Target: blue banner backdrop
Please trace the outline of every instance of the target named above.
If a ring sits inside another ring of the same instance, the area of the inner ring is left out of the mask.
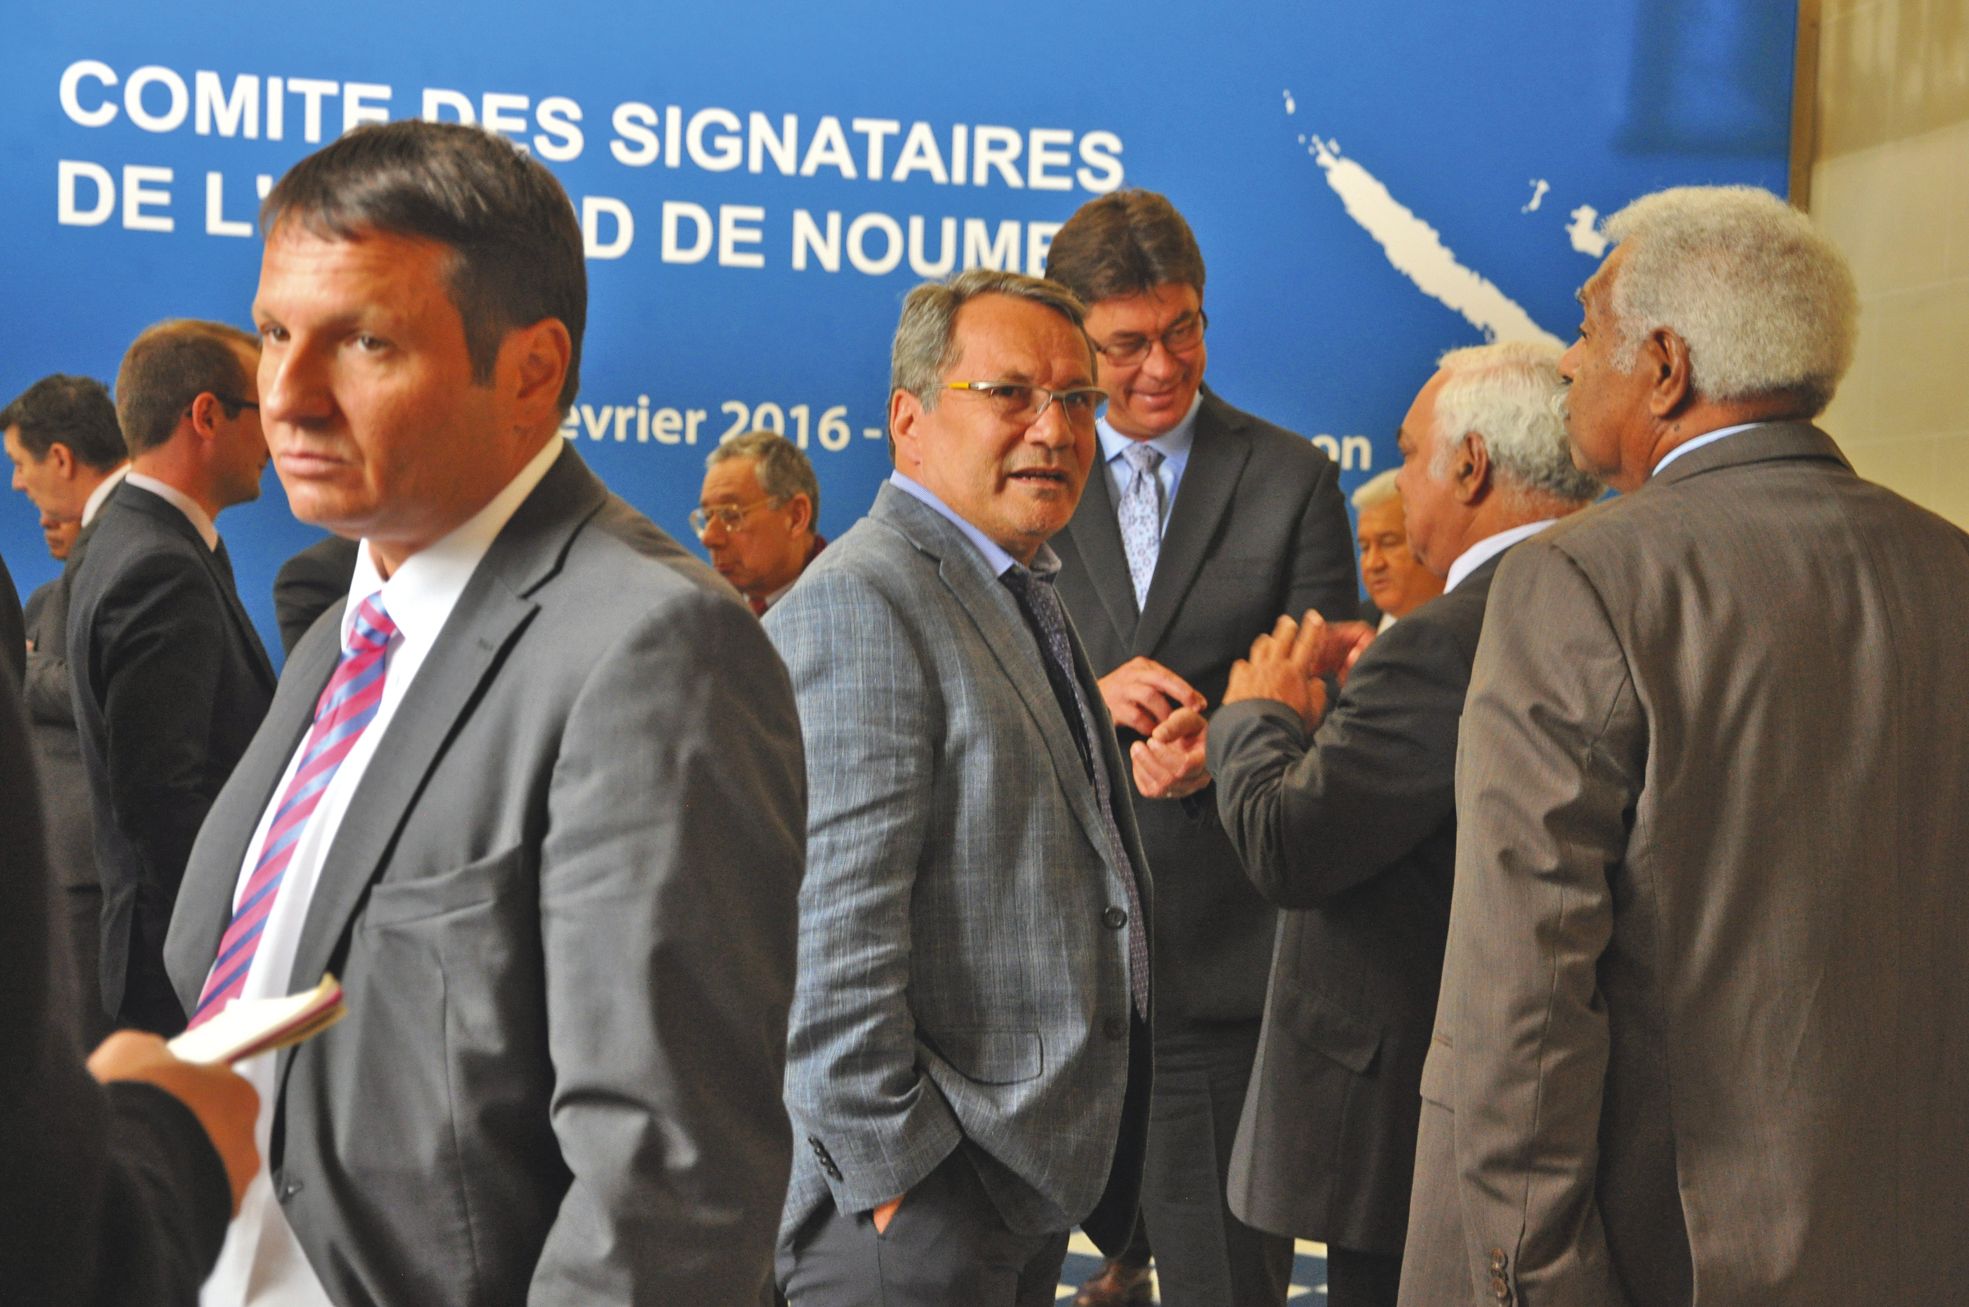
[[[886,349],[901,297],[921,279],[980,264],[1039,272],[1050,235],[1083,201],[1123,185],[1164,191],[1190,219],[1210,264],[1211,383],[1230,400],[1314,438],[1342,461],[1348,489],[1394,462],[1393,429],[1438,352],[1491,337],[1573,333],[1575,289],[1596,264],[1599,219],[1636,195],[1671,183],[1734,181],[1784,189],[1795,12],[1757,0],[1528,0],[1508,12],[1444,0],[1256,0],[1214,8],[1156,0],[1093,8],[1007,0],[979,11],[871,0],[808,7],[736,0],[720,5],[343,3],[331,10],[236,5],[160,6],[79,0],[12,15],[0,102],[0,170],[8,198],[0,277],[7,305],[0,402],[50,371],[112,377],[125,345],[149,322],[184,315],[250,324],[260,247],[252,222],[259,193],[291,163],[356,122],[418,116],[483,122],[532,148],[564,181],[586,224],[592,297],[583,389],[565,432],[610,486],[681,537],[708,449],[725,435],[764,425],[803,440],[823,483],[822,529],[835,535],[862,513],[885,472]],[[317,535],[293,519],[271,473],[262,500],[223,517],[246,603],[276,651],[269,587],[278,564]],[[55,574],[28,504],[0,505],[0,550],[24,592]]]

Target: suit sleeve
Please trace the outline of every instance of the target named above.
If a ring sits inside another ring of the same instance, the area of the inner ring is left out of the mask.
[[[26,671],[23,689],[23,702],[32,721],[73,726],[75,718],[68,663],[66,658],[36,649],[27,653]]]
[[[196,561],[176,552],[161,551],[138,557],[120,573],[96,605],[90,673],[101,700],[110,801],[119,829],[129,833],[143,860],[145,888],[157,896],[151,906],[168,915],[193,843],[217,790],[205,775],[229,617],[212,579]]]
[[[1322,457],[1320,471],[1302,509],[1294,535],[1293,556],[1286,611],[1296,619],[1308,609],[1316,609],[1329,620],[1346,620],[1355,617],[1360,606],[1355,550],[1349,518],[1339,484],[1339,469],[1331,459]]]
[[[1525,1303],[1620,1303],[1625,1300],[1610,1267],[1595,1185],[1610,1031],[1596,977],[1614,925],[1610,870],[1621,863],[1645,764],[1645,723],[1622,649],[1597,595],[1570,558],[1533,540],[1504,559],[1491,592],[1492,612],[1537,615],[1536,620],[1491,622],[1480,640],[1464,721],[1457,782],[1459,839],[1443,998],[1453,1050],[1454,1141],[1465,1242],[1476,1284],[1486,1283],[1498,1250]]]
[[[18,689],[23,679],[26,656],[24,615],[15,586],[2,561],[0,563],[0,670],[11,678],[11,688]]]
[[[1453,814],[1453,772],[1468,657],[1450,631],[1418,620],[1399,624],[1368,649],[1308,745],[1297,714],[1272,700],[1247,700],[1222,707],[1211,719],[1207,748],[1220,816],[1255,888],[1269,901],[1282,908],[1309,909],[1371,878],[1440,828]]]
[[[911,901],[932,810],[941,706],[912,634],[885,594],[844,569],[813,573],[768,615],[768,626],[792,673],[815,783],[809,806],[809,870],[801,892],[800,987],[795,1001],[788,1100],[797,1129],[824,1147],[840,1174],[828,1177],[841,1211],[863,1212],[914,1187],[957,1144],[961,1133],[948,1106],[917,1068],[916,1024],[907,995],[911,968]]]
[[[0,1060],[0,1157],[6,1158],[6,1182],[0,1185],[0,1280],[9,1302],[190,1304],[217,1257],[230,1212],[230,1194],[222,1163],[191,1112],[165,1092],[143,1083],[100,1087],[84,1070],[49,986],[47,879],[26,738],[13,705],[0,701],[0,756],[11,782],[0,789],[0,1044],[7,1052]]]
[[[572,710],[550,784],[539,888],[548,1039],[555,1079],[550,1118],[571,1181],[537,1263],[528,1301],[534,1304],[642,1303],[755,1304],[768,1273],[790,1164],[790,1138],[781,1093],[795,953],[795,904],[802,863],[804,784],[798,722],[784,671],[751,615],[726,597],[697,592],[652,611],[599,659]]]

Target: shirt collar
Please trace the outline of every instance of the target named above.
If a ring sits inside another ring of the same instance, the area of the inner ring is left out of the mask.
[[[1187,454],[1194,442],[1196,420],[1203,398],[1200,388],[1183,418],[1172,430],[1143,442],[1118,431],[1109,422],[1104,412],[1096,423],[1104,463],[1111,463],[1122,456],[1126,449],[1137,444],[1147,444],[1162,453],[1166,459],[1178,459]]]
[[[81,525],[85,527],[91,523],[99,512],[110,494],[128,475],[129,466],[126,461],[108,474],[95,488],[86,499],[81,518]]]
[[[1444,592],[1448,593],[1479,567],[1511,546],[1549,527],[1557,518],[1547,518],[1524,524],[1491,535],[1469,546],[1452,564],[1447,575]]]
[[[507,522],[544,477],[566,442],[557,434],[544,445],[508,484],[471,518],[438,541],[405,559],[386,581],[379,574],[366,539],[359,547],[341,627],[342,648],[347,648],[357,609],[362,601],[381,590],[383,607],[406,641],[426,646],[435,641],[474,572]]]
[[[897,470],[891,473],[891,483],[929,507],[954,525],[985,559],[994,577],[1001,577],[1013,567],[1019,565],[1016,559],[972,524],[958,515],[930,490]],[[1035,575],[1049,580],[1060,569],[1060,561],[1047,544],[1042,544],[1029,568]]]
[[[125,478],[129,483],[160,497],[183,514],[195,529],[210,551],[217,551],[219,537],[212,519],[203,508],[177,488],[149,475],[127,470]]]
[[[1657,475],[1671,463],[1684,455],[1728,437],[1764,424],[1753,422],[1728,426],[1693,438],[1673,448],[1656,463],[1650,473],[1650,478]]]

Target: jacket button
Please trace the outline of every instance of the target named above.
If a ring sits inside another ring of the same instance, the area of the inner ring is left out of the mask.
[[[1109,906],[1103,913],[1102,918],[1103,924],[1110,929],[1118,930],[1124,927],[1128,921],[1128,915],[1125,909],[1119,906]]]
[[[1128,1033],[1128,1023],[1124,1018],[1116,1016],[1109,1016],[1102,1021],[1102,1033],[1111,1040],[1119,1040],[1125,1038]]]
[[[297,1195],[304,1187],[302,1182],[297,1179],[288,1178],[282,1180],[278,1187],[277,1194],[277,1200],[282,1203],[287,1203]]]
[[[1490,1287],[1493,1298],[1500,1304],[1509,1304],[1511,1297],[1511,1293],[1507,1282],[1499,1275],[1493,1275],[1490,1279]]]
[[[1489,1258],[1489,1269],[1493,1275],[1502,1275],[1507,1267],[1507,1257],[1502,1249],[1493,1247],[1490,1251]]]

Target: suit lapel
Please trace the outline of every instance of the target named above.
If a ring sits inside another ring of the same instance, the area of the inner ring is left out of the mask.
[[[606,499],[606,492],[571,449],[564,449],[548,474],[509,521],[478,566],[397,709],[351,797],[348,811],[325,858],[296,952],[289,988],[314,984],[326,970],[369,887],[383,869],[389,851],[431,773],[492,677],[504,651],[521,633],[540,606],[530,595],[556,573],[570,539]]]
[[[905,492],[885,483],[880,489],[871,515],[896,527],[928,555],[937,559],[939,576],[997,661],[1039,728],[1071,808],[1096,850],[1107,850],[1105,830],[1077,746],[1051,688],[1038,643],[1013,594],[989,569],[984,559],[952,524]],[[1085,695],[1092,684],[1085,657],[1069,623],[1077,674]]]
[[[213,551],[205,550],[201,555],[203,564],[221,591],[234,624],[236,640],[245,648],[256,671],[269,691],[276,685],[276,678],[268,655],[237,592],[236,579],[228,566],[221,565]]]
[[[1104,459],[1099,461],[1090,473],[1082,498],[1065,532],[1068,546],[1077,552],[1116,636],[1118,647],[1130,647],[1140,618]]]
[[[1198,415],[1195,438],[1160,550],[1141,620],[1134,633],[1133,649],[1136,654],[1151,655],[1195,580],[1207,550],[1228,514],[1231,497],[1250,454],[1249,442],[1233,426],[1226,406],[1207,390]]]

